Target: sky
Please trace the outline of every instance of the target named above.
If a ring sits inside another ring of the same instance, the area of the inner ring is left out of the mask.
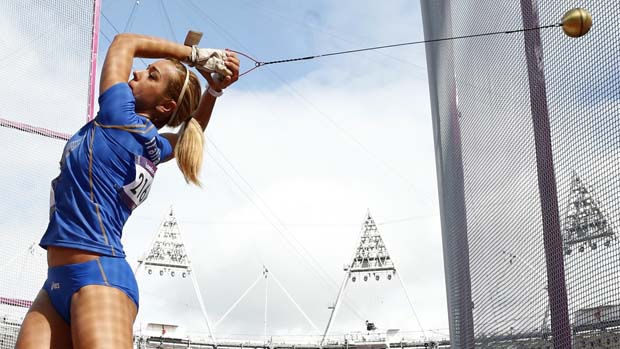
[[[160,166],[148,200],[136,210],[124,228],[123,240],[128,261],[134,265],[146,249],[171,206],[177,217],[210,321],[216,322],[267,267],[275,280],[259,283],[217,327],[215,337],[264,338],[267,307],[267,336],[319,335],[326,325],[344,275],[343,265],[350,263],[367,211],[373,216],[401,279],[349,284],[331,331],[336,337],[364,330],[364,320],[374,321],[380,330],[398,329],[409,338],[442,337],[447,334],[447,313],[433,143],[424,46],[418,45],[328,57],[262,67],[242,77],[219,98],[206,133],[207,141],[200,189],[185,183],[174,161]],[[204,32],[202,47],[229,48],[268,61],[420,40],[424,38],[418,1],[328,1],[294,2],[281,0],[212,2],[192,0],[175,1],[145,0],[138,1],[103,0],[98,61],[98,76],[110,41],[119,30],[157,36],[181,42],[189,28]],[[22,135],[4,162],[16,161],[20,152],[34,153],[32,161],[19,161],[15,168],[5,172],[2,190],[19,199],[3,212],[16,212],[0,229],[12,229],[28,215],[37,216],[28,222],[28,237],[5,248],[24,251],[45,227],[47,184],[55,175],[63,142]],[[179,324],[192,331],[206,332],[190,281],[140,275],[141,307],[137,326],[153,321]],[[72,133],[85,121],[84,75],[89,71],[45,69],[46,64],[34,64],[42,70],[41,94],[70,93],[80,98],[58,98],[68,105],[54,105],[72,115],[68,122],[62,113],[45,118],[50,102],[33,103],[29,118],[0,116]],[[69,59],[84,61],[84,56],[68,49],[45,59],[54,66],[71,67]],[[287,297],[286,291],[321,331],[316,332]],[[24,38],[36,48],[48,40]],[[253,62],[242,58],[242,72],[254,66]],[[148,60],[135,60],[134,69],[143,69]],[[19,45],[4,38],[0,44],[11,48]],[[22,14],[18,1],[6,7]],[[57,29],[71,31],[72,26],[57,25]],[[52,89],[60,79],[63,89]],[[26,196],[16,188],[29,188]],[[28,71],[26,64],[17,71]],[[0,27],[9,31],[10,23]],[[14,115],[24,111],[15,107]]]

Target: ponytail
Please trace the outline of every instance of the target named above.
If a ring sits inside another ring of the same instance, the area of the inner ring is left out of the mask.
[[[168,87],[167,94],[170,96],[177,96],[177,107],[166,124],[171,127],[182,126],[178,132],[179,136],[174,152],[178,166],[185,178],[186,182],[200,186],[199,175],[202,164],[203,155],[204,137],[203,130],[199,122],[190,116],[198,107],[201,96],[201,90],[200,83],[196,75],[181,63],[178,60],[170,59],[176,67],[178,75],[178,79],[173,79]]]
[[[179,131],[180,137],[177,142],[174,153],[179,168],[184,176],[187,183],[191,183],[200,187],[201,185],[200,181],[198,177],[202,164],[203,157],[204,137],[203,130],[198,121],[193,118],[186,120]]]

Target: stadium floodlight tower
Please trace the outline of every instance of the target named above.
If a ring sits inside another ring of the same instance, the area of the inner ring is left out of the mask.
[[[182,239],[181,232],[175,215],[171,206],[168,213],[163,219],[157,232],[146,253],[138,259],[138,265],[133,273],[137,276],[142,267],[150,275],[154,274],[162,276],[177,277],[185,278],[190,277],[192,281],[194,289],[196,295],[211,338],[215,346],[218,346],[210,324],[196,277],[192,271],[191,262]]]
[[[594,251],[598,247],[598,242],[603,242],[604,247],[609,247],[616,238],[611,226],[594,199],[577,174],[573,172],[571,183],[569,198],[569,203],[565,219],[563,230],[563,236],[564,254],[567,256],[576,251],[583,252],[588,248]]]
[[[571,318],[571,324],[573,332],[589,331],[594,328],[602,330],[611,327],[615,327],[620,320],[620,292],[617,286],[617,281],[620,274],[620,262],[617,257],[620,246],[613,226],[613,222],[603,211],[604,200],[597,201],[595,188],[588,188],[585,183],[577,174],[573,172],[570,184],[570,189],[562,229],[562,238],[564,254],[564,265],[567,287],[568,305]]]
[[[351,281],[355,282],[358,274],[362,276],[365,282],[370,278],[374,277],[376,281],[380,281],[380,275],[385,273],[388,280],[391,280],[392,276],[396,271],[393,263],[381,236],[374,221],[369,212],[363,226],[359,244],[357,247],[351,265],[345,266],[344,271],[351,276]]]
[[[179,276],[185,278],[191,274],[191,265],[182,240],[178,224],[171,208],[160,225],[160,227],[146,254],[138,259],[138,265],[135,271],[136,276],[142,266],[149,275],[157,273],[161,276],[167,275],[171,277]]]
[[[320,345],[322,348],[328,334],[344,294],[345,289],[349,281],[355,282],[361,279],[366,282],[373,279],[376,281],[382,280],[382,276],[389,281],[396,275],[400,280],[410,305],[413,311],[413,307],[401,278],[396,272],[395,264],[389,254],[372,216],[368,210],[366,218],[363,224],[360,239],[350,263],[344,267],[345,277],[338,293],[336,301],[334,305],[330,306],[331,312],[328,323],[321,340]]]

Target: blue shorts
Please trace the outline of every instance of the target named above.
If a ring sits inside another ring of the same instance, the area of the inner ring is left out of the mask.
[[[90,285],[103,285],[117,288],[124,292],[138,307],[139,303],[138,287],[135,277],[131,268],[124,258],[102,256],[98,258],[84,263],[64,265],[48,268],[48,276],[43,286],[43,288],[48,295],[54,308],[67,323],[70,324],[70,317],[71,301],[73,294],[83,287]]]

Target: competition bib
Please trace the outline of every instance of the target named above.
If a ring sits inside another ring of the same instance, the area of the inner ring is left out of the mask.
[[[121,195],[123,201],[127,204],[129,208],[133,210],[147,199],[157,168],[152,162],[142,156],[136,155],[135,158],[135,177],[133,181],[122,188]]]

